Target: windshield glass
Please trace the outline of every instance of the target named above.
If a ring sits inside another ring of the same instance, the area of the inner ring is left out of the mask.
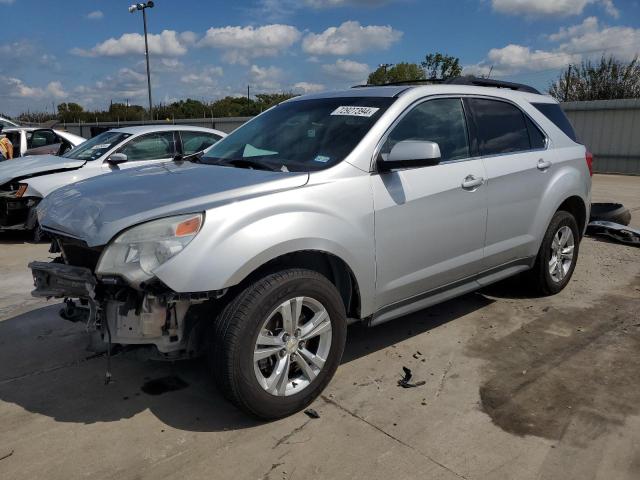
[[[242,166],[272,170],[303,172],[326,169],[340,162],[351,152],[380,117],[393,102],[395,98],[361,97],[341,97],[294,101],[279,105],[268,111],[241,127],[209,149],[201,159],[201,163]]]
[[[63,155],[66,158],[89,161],[96,160],[112,148],[125,139],[131,136],[131,134],[109,131],[98,135],[95,137],[81,144]]]

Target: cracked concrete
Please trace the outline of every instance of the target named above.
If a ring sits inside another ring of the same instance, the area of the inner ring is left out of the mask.
[[[54,480],[87,477],[99,479],[282,479],[299,478],[328,479],[539,479],[622,480],[640,478],[639,339],[640,249],[586,238],[574,278],[566,290],[554,298],[528,298],[515,282],[499,285],[369,330],[356,324],[350,328],[347,352],[333,382],[312,406],[321,416],[311,421],[302,413],[276,422],[263,423],[247,418],[225,402],[212,386],[201,362],[166,364],[139,360],[134,352],[123,352],[113,358],[114,383],[104,386],[105,359],[87,352],[84,328],[57,318],[58,305],[30,298],[31,280],[25,264],[32,259],[47,260],[47,246],[25,243],[23,237],[0,235],[0,477],[4,480],[45,478]],[[598,176],[594,184],[594,201],[619,201],[640,210],[640,177]],[[145,383],[166,377],[180,377],[189,387],[154,396],[140,390]],[[405,365],[424,386],[404,390],[396,385]],[[640,213],[636,213],[633,223],[640,227]]]

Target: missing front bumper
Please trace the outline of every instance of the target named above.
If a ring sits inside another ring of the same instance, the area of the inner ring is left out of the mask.
[[[89,268],[71,266],[60,263],[36,262],[31,262],[28,266],[32,271],[35,289],[32,292],[32,296],[36,297],[55,298],[65,298],[67,297],[93,299],[95,296],[95,288],[97,284],[97,279]]]

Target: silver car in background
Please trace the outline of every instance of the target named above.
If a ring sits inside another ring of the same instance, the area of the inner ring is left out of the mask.
[[[37,241],[41,233],[37,226],[35,208],[41,199],[60,187],[93,177],[117,171],[127,171],[137,167],[165,162],[202,152],[227,134],[216,130],[198,127],[169,125],[121,128],[107,131],[83,143],[61,156],[55,155],[40,155],[0,162],[0,230],[34,230]]]
[[[105,176],[60,189],[42,201],[37,215],[62,257],[53,263],[32,262],[37,296],[67,298],[64,316],[95,326],[94,339],[105,343],[153,345],[165,360],[206,355],[214,378],[224,395],[244,411],[261,418],[279,418],[302,409],[321,393],[338,367],[345,346],[348,323],[359,321],[371,327],[525,271],[532,289],[542,294],[556,294],[566,286],[574,270],[590,210],[590,156],[576,138],[557,102],[525,86],[495,82],[479,87],[468,80],[463,84],[369,87],[300,97],[284,102],[245,124],[193,162],[163,164]]]

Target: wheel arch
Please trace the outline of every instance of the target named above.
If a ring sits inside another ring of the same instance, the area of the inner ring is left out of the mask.
[[[356,276],[348,263],[335,254],[320,250],[307,249],[290,252],[276,257],[264,263],[252,271],[238,285],[245,285],[276,271],[292,268],[302,268],[314,271],[326,277],[336,288],[340,294],[344,304],[346,313],[348,318],[361,318],[362,307],[360,289]]]
[[[574,216],[578,224],[580,236],[583,236],[588,222],[587,215],[587,209],[585,203],[582,198],[576,195],[574,195],[565,199],[558,207],[555,211],[566,211]]]

